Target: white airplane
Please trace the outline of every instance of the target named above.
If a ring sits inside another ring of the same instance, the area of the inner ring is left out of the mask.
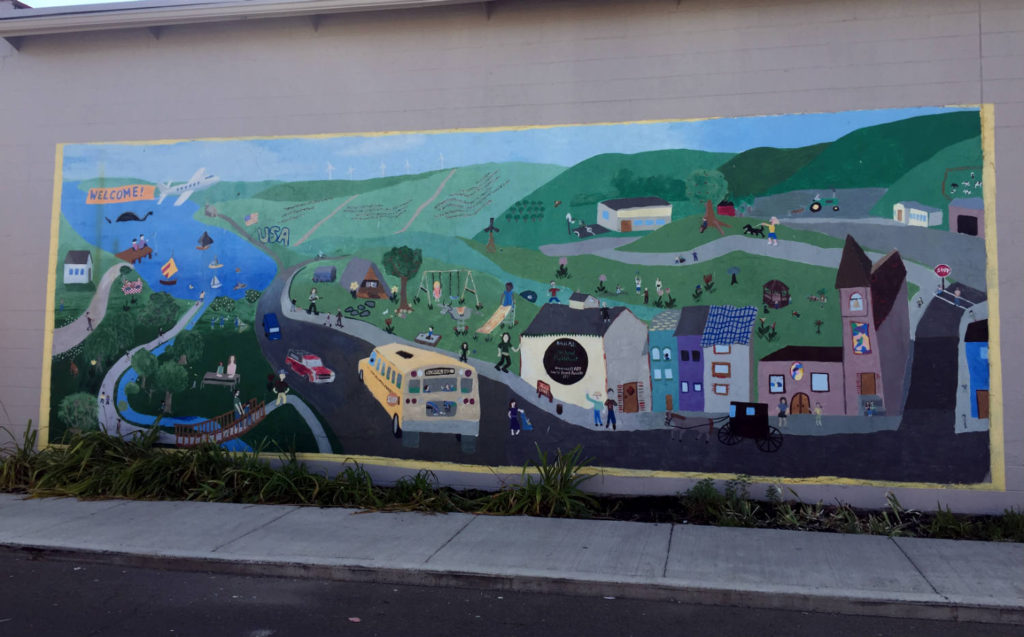
[[[157,205],[160,205],[168,195],[179,195],[173,206],[181,206],[190,196],[193,192],[209,188],[220,181],[219,177],[212,175],[205,175],[205,168],[200,168],[196,172],[187,182],[172,187],[169,181],[158,184],[160,195]]]

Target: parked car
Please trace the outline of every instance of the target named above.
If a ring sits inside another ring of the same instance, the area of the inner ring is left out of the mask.
[[[266,313],[263,317],[262,323],[266,338],[269,340],[279,340],[282,338],[281,331],[277,315],[274,313]]]
[[[286,363],[291,371],[305,378],[312,383],[329,383],[335,381],[335,372],[324,366],[320,357],[304,350],[293,349],[289,351],[286,357]]]

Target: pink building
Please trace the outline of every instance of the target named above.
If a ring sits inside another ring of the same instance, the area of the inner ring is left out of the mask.
[[[910,345],[909,310],[905,267],[898,252],[894,250],[873,264],[856,241],[848,234],[837,274],[835,287],[839,290],[843,328],[843,358],[846,411],[848,415],[866,414],[869,409],[876,414],[898,415],[902,413],[904,388]]]
[[[780,397],[786,397],[791,414],[812,414],[816,403],[821,405],[823,415],[842,415],[846,413],[845,378],[842,347],[787,346],[762,358],[758,366],[757,379],[759,400],[768,404],[773,414]]]

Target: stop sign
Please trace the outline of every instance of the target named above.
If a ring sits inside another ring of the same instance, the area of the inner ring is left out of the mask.
[[[944,264],[939,264],[934,268],[934,272],[941,277],[946,277],[950,275],[951,271],[951,266]]]

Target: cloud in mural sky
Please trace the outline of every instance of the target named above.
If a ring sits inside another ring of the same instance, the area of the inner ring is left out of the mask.
[[[570,166],[600,153],[629,153],[678,148],[719,152],[737,152],[761,146],[789,148],[831,141],[861,127],[880,124],[917,116],[964,109],[936,108],[911,108],[819,114],[791,115],[651,123],[566,126],[506,130],[278,138],[194,141],[156,144],[70,144],[64,147],[64,179],[79,180],[101,176],[137,178],[152,182],[187,180],[199,166],[227,181],[295,180],[338,179],[358,179],[407,174],[492,162],[527,162]]]

